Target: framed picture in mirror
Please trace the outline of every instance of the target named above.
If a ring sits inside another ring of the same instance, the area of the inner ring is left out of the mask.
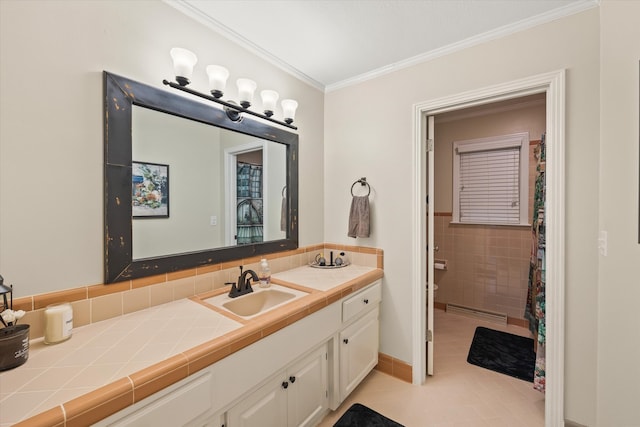
[[[136,219],[159,218],[169,218],[169,165],[145,162],[132,161],[132,216]]]

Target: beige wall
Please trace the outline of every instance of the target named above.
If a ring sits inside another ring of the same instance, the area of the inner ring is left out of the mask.
[[[102,282],[102,122],[101,73],[103,69],[152,84],[170,76],[169,48],[179,44],[198,52],[201,65],[217,61],[230,67],[233,76],[251,72],[260,85],[268,85],[302,101],[296,120],[300,128],[300,234],[302,246],[323,241],[381,247],[385,252],[384,301],[382,311],[381,351],[405,361],[411,361],[411,212],[412,104],[562,68],[567,69],[566,148],[566,324],[565,417],[584,425],[605,427],[637,425],[640,416],[638,404],[640,342],[629,335],[637,332],[638,272],[638,75],[640,2],[602,0],[601,7],[493,41],[325,95],[301,82],[159,2],[141,1],[66,2],[1,0],[0,9],[0,271],[20,296]],[[367,239],[349,239],[346,235],[351,183],[365,175],[372,186],[372,236]],[[608,257],[598,256],[596,243],[599,228],[609,231]],[[194,83],[204,86],[204,76]]]
[[[640,1],[602,1],[600,18],[601,34],[600,118],[601,122],[599,154],[600,160],[599,187],[599,228],[608,232],[608,255],[599,257],[597,310],[591,309],[591,315],[597,311],[598,329],[589,332],[598,337],[598,364],[596,373],[598,385],[597,406],[597,426],[640,426],[640,366],[640,325],[638,305],[640,300],[640,247],[638,243],[639,191],[639,113]]]
[[[103,125],[102,70],[108,71],[159,87],[163,78],[172,78],[170,47],[181,46],[195,51],[199,58],[192,85],[206,92],[207,84],[204,66],[217,62],[229,68],[232,78],[247,77],[257,80],[259,88],[274,87],[280,94],[301,101],[296,120],[299,127],[300,206],[300,245],[323,242],[323,198],[316,195],[323,193],[323,93],[247,51],[160,1],[33,1],[1,0],[0,10],[0,271],[8,283],[13,283],[18,296],[103,283]],[[227,93],[230,98],[235,97],[235,87],[230,83]]]
[[[132,221],[132,259],[138,259],[224,246],[224,226],[211,227],[207,220],[211,214],[224,218],[226,212],[217,210],[219,206],[224,206],[224,181],[218,178],[220,172],[211,166],[224,164],[220,146],[221,132],[218,128],[140,107],[133,107],[132,112],[132,161],[165,164],[169,166],[169,218],[158,220],[137,219]],[[204,193],[209,197],[201,197]]]
[[[597,339],[593,337],[597,324],[597,249],[598,219],[594,209],[598,204],[599,130],[599,10],[591,10],[470,48],[343,89],[327,93],[325,108],[325,237],[327,241],[344,242],[354,241],[346,236],[347,216],[350,202],[349,187],[355,179],[365,175],[372,187],[372,233],[369,239],[356,239],[356,243],[385,249],[385,273],[381,319],[381,351],[404,361],[412,361],[411,341],[412,325],[412,286],[421,286],[412,282],[412,181],[413,105],[418,103],[560,69],[567,69],[566,148],[566,337],[565,399],[566,417],[585,425],[595,425],[597,388],[595,373],[597,366]]]

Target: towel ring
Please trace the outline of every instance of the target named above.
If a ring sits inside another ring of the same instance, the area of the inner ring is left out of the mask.
[[[359,183],[363,186],[365,186],[366,185],[368,189],[367,197],[369,196],[371,192],[371,188],[369,184],[366,180],[366,177],[363,177],[353,183],[351,189],[351,194],[353,198],[354,196],[353,189],[356,184]]]

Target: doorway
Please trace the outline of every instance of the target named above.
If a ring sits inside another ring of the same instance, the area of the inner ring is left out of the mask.
[[[225,217],[225,245],[230,246],[264,242],[264,175],[266,159],[264,153],[264,143],[260,141],[225,149],[225,204],[226,208]]]
[[[546,101],[547,181],[546,207],[547,231],[547,303],[547,340],[546,363],[547,383],[545,403],[546,426],[562,425],[564,421],[563,403],[564,385],[564,206],[564,113],[565,71],[561,70],[478,90],[429,101],[414,105],[414,160],[413,165],[414,219],[413,284],[413,361],[413,384],[421,384],[427,380],[427,350],[423,344],[428,337],[431,348],[436,342],[437,332],[433,328],[433,287],[430,282],[427,292],[424,285],[429,277],[432,281],[434,252],[433,242],[429,247],[429,253],[427,258],[427,225],[433,230],[433,209],[426,215],[426,184],[433,181],[433,151],[428,149],[434,138],[429,134],[428,117],[443,113],[544,92]],[[427,181],[427,161],[430,177]],[[429,258],[428,266],[423,262]]]
[[[236,202],[236,245],[243,245],[263,242],[263,231],[264,227],[263,220],[263,157],[262,150],[255,150],[257,151],[246,152],[236,156],[236,175],[237,179]]]
[[[501,330],[509,324],[514,333],[528,336],[527,320],[531,318],[533,327],[538,324],[538,319],[528,310],[529,278],[531,263],[532,229],[537,172],[537,152],[542,149],[542,137],[546,129],[545,93],[522,97],[439,114],[427,122],[433,133],[434,168],[433,186],[428,181],[427,210],[433,210],[434,220],[433,240],[427,236],[428,246],[434,246],[434,268],[433,272],[435,317],[434,324],[438,332],[439,344],[455,342],[459,345],[471,345],[453,325],[459,324],[454,313],[470,316],[489,328],[488,321]],[[440,347],[435,355],[427,347],[427,375],[434,375],[434,362],[440,367],[449,366]],[[538,389],[544,384],[541,370],[536,377]],[[443,337],[442,329],[453,332]],[[462,178],[468,183],[463,187]]]

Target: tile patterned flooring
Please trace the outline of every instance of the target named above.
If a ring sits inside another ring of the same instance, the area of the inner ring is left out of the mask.
[[[436,310],[434,314],[435,319],[434,376],[428,377],[426,383],[420,386],[415,386],[374,370],[336,411],[326,416],[318,427],[331,427],[353,403],[361,403],[408,427],[540,427],[544,426],[544,395],[532,388],[533,384],[466,363],[466,359],[476,326],[482,326],[530,337],[528,329],[515,326],[501,326],[494,323]]]

